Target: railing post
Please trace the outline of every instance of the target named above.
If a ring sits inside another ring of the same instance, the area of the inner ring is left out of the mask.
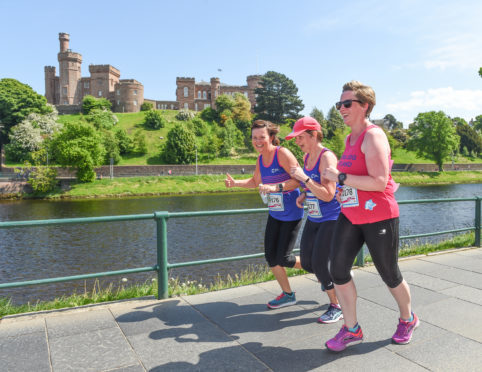
[[[164,299],[168,298],[168,260],[167,237],[167,220],[169,213],[167,212],[154,212],[154,217],[156,221],[157,231],[157,261],[158,283],[158,299]]]
[[[476,205],[475,206],[475,246],[477,247],[481,247],[481,205],[482,197],[478,196],[475,201]]]
[[[356,265],[360,267],[363,267],[364,265],[364,252],[366,245],[367,244],[363,244],[362,248],[360,250],[357,255],[356,260]]]

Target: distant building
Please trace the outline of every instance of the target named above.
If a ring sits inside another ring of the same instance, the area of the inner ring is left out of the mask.
[[[138,112],[145,101],[151,103],[155,109],[187,109],[195,111],[200,111],[207,107],[215,107],[215,99],[222,94],[233,95],[237,92],[245,95],[250,102],[253,110],[256,103],[256,97],[254,91],[261,79],[261,75],[251,75],[247,77],[247,85],[238,86],[221,83],[219,78],[215,77],[211,78],[209,83],[202,81],[196,83],[195,78],[176,77],[176,101],[144,99],[144,88],[141,83],[133,79],[120,79],[120,71],[111,65],[89,65],[90,77],[81,77],[82,55],[69,49],[69,34],[59,32],[60,50],[58,54],[59,68],[59,76],[56,76],[56,66],[45,66],[45,96],[48,102],[55,105],[60,113],[70,113],[79,112],[84,95],[91,95],[95,97],[103,97],[111,101],[113,112]]]

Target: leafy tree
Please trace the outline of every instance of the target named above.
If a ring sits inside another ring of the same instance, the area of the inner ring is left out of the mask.
[[[443,162],[450,157],[453,152],[457,150],[460,139],[451,120],[441,111],[438,112],[432,111],[431,112],[421,113],[416,117],[414,122],[410,125],[409,130],[410,138],[407,145],[408,149],[416,151],[417,156],[422,157],[424,156],[434,161],[438,166],[440,171],[443,171]]]
[[[0,151],[3,144],[9,142],[8,134],[11,128],[26,119],[28,115],[32,113],[45,114],[52,112],[53,109],[51,105],[48,105],[45,97],[37,93],[29,86],[14,79],[6,78],[0,80]]]
[[[47,153],[45,148],[43,148],[33,153],[32,154],[33,167],[30,162],[26,161],[25,164],[25,170],[29,175],[27,182],[31,185],[32,189],[36,192],[46,193],[51,191],[55,189],[58,183],[57,178],[57,169],[54,167],[45,166],[47,159]]]
[[[104,164],[110,164],[110,159],[113,159],[114,164],[118,164],[121,159],[118,139],[112,131],[105,130],[101,132],[102,138],[102,143],[105,149]]]
[[[337,128],[333,133],[333,134],[328,142],[327,140],[327,147],[334,152],[338,159],[340,159],[343,153],[345,148],[346,130],[343,128]]]
[[[479,70],[479,76],[482,77],[482,66]]]
[[[383,119],[384,123],[384,127],[388,130],[401,129],[403,128],[403,123],[399,121],[397,121],[395,117],[391,114],[387,114]]]
[[[49,139],[62,128],[62,124],[57,123],[58,115],[57,110],[53,107],[52,112],[45,114],[31,113],[19,124],[13,127],[9,136],[10,143],[5,146],[5,152],[6,156],[9,160],[18,161],[32,160],[31,156],[33,152],[40,149],[45,139]]]
[[[304,154],[303,152],[296,143],[295,140],[291,139],[292,140],[282,140],[282,146],[288,149],[293,153],[297,160],[300,165],[304,164],[303,163],[303,158]]]
[[[194,134],[198,137],[202,136],[208,133],[209,130],[208,125],[208,124],[199,117],[198,116],[192,119],[192,121]]]
[[[323,112],[316,107],[314,107],[310,114],[310,116],[317,120],[319,124],[320,124],[322,129],[323,137],[325,137],[328,135],[327,122],[324,116]]]
[[[184,126],[177,123],[168,133],[165,145],[162,153],[162,157],[167,164],[192,164],[195,160],[195,149],[196,143],[194,134]]]
[[[109,111],[111,111],[112,103],[104,97],[98,98],[95,97],[90,95],[86,95],[83,99],[82,104],[82,113],[85,115],[89,114],[92,110],[97,109]]]
[[[473,128],[477,131],[481,133],[482,133],[482,115],[478,115],[475,119],[473,123]]]
[[[298,89],[292,80],[287,77],[283,74],[273,71],[269,71],[261,77],[260,86],[254,90],[257,95],[256,104],[254,110],[259,119],[264,119],[269,120],[275,123],[281,123],[287,118],[300,118],[300,113],[304,108],[302,101],[298,95]]]
[[[211,133],[201,138],[200,145],[199,147],[201,155],[201,160],[212,160],[219,156],[219,150],[222,144],[221,139],[214,134]]]
[[[393,138],[397,141],[399,142],[401,147],[405,148],[409,137],[408,136],[407,130],[406,130],[402,128],[395,128],[397,129],[393,129],[390,133]]]
[[[77,171],[77,180],[81,182],[92,182],[95,178],[94,167],[101,165],[105,154],[105,150],[102,144],[102,138],[98,131],[91,125],[82,121],[75,121],[77,122],[66,123],[62,131],[55,135],[50,146],[52,152],[56,160],[60,165],[75,168]]]
[[[327,127],[327,138],[330,138],[334,136],[336,130],[340,129],[343,132],[346,127],[346,126],[341,115],[335,107],[333,106],[330,110],[326,121]]]
[[[460,144],[459,149],[462,154],[464,148],[467,149],[468,154],[472,154],[474,156],[478,156],[482,151],[482,139],[480,135],[470,126],[466,123],[464,119],[460,118],[454,118],[453,121],[456,126],[456,131],[460,138]]]
[[[232,109],[234,122],[236,123],[239,121],[247,122],[251,122],[252,118],[251,109],[251,104],[248,99],[244,94],[238,93],[234,93],[234,105]]]
[[[217,111],[210,107],[206,107],[206,108],[202,110],[200,114],[199,114],[201,118],[202,119],[207,122],[211,122],[216,120],[217,118]]]
[[[153,110],[153,108],[154,108],[152,103],[148,102],[144,102],[141,106],[140,111],[146,111]]]
[[[226,110],[231,111],[232,111],[235,104],[235,102],[232,96],[226,94],[222,94],[217,97],[215,102],[216,106],[216,112],[219,114]]]
[[[153,110],[151,110],[146,112],[143,124],[144,124],[145,127],[155,130],[160,129],[165,127],[167,122],[165,118],[162,116],[161,112]]]
[[[118,143],[119,149],[121,155],[127,154],[133,150],[133,142],[131,138],[128,135],[125,129],[121,128],[117,128],[114,132],[114,134],[116,138]]]
[[[134,134],[133,143],[134,152],[142,155],[147,153],[148,152],[147,141],[145,134],[142,130],[138,129]]]
[[[86,120],[94,125],[96,129],[104,129],[109,130],[113,128],[117,124],[118,120],[117,116],[110,111],[102,108],[94,108],[89,111],[90,112],[84,116]]]

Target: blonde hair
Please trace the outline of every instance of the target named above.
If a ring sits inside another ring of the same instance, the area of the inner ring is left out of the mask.
[[[321,143],[323,139],[323,135],[321,131],[309,130],[304,131],[309,134],[311,137],[315,136],[317,140],[317,142]]]
[[[369,86],[365,85],[358,81],[353,80],[343,85],[343,92],[347,91],[351,91],[355,94],[356,98],[364,103],[368,103],[368,108],[366,112],[366,117],[368,117],[372,111],[376,103],[376,98],[374,90]]]
[[[251,127],[251,134],[253,130],[253,129],[257,129],[266,128],[270,137],[272,138],[272,144],[276,146],[280,145],[280,141],[277,135],[279,132],[279,126],[269,121],[263,120],[257,120],[255,121],[254,121]]]

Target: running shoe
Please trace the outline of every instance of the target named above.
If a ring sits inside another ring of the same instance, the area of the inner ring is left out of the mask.
[[[346,325],[343,325],[341,329],[337,335],[333,338],[327,341],[325,345],[328,349],[334,352],[340,352],[346,349],[346,347],[357,344],[362,342],[363,338],[363,333],[360,327],[358,325],[358,330],[355,332],[350,332]]]
[[[330,323],[334,323],[341,319],[343,319],[343,314],[341,309],[338,305],[332,304],[331,303],[327,311],[317,319],[319,323],[324,323],[328,324]]]
[[[267,307],[271,309],[275,309],[279,308],[296,304],[296,301],[295,292],[294,292],[290,295],[283,291],[280,295],[273,300],[269,302],[268,301]]]
[[[411,340],[414,331],[419,325],[419,320],[417,316],[412,312],[413,319],[410,323],[399,318],[399,323],[397,329],[395,333],[392,337],[392,342],[396,344],[408,344]]]

